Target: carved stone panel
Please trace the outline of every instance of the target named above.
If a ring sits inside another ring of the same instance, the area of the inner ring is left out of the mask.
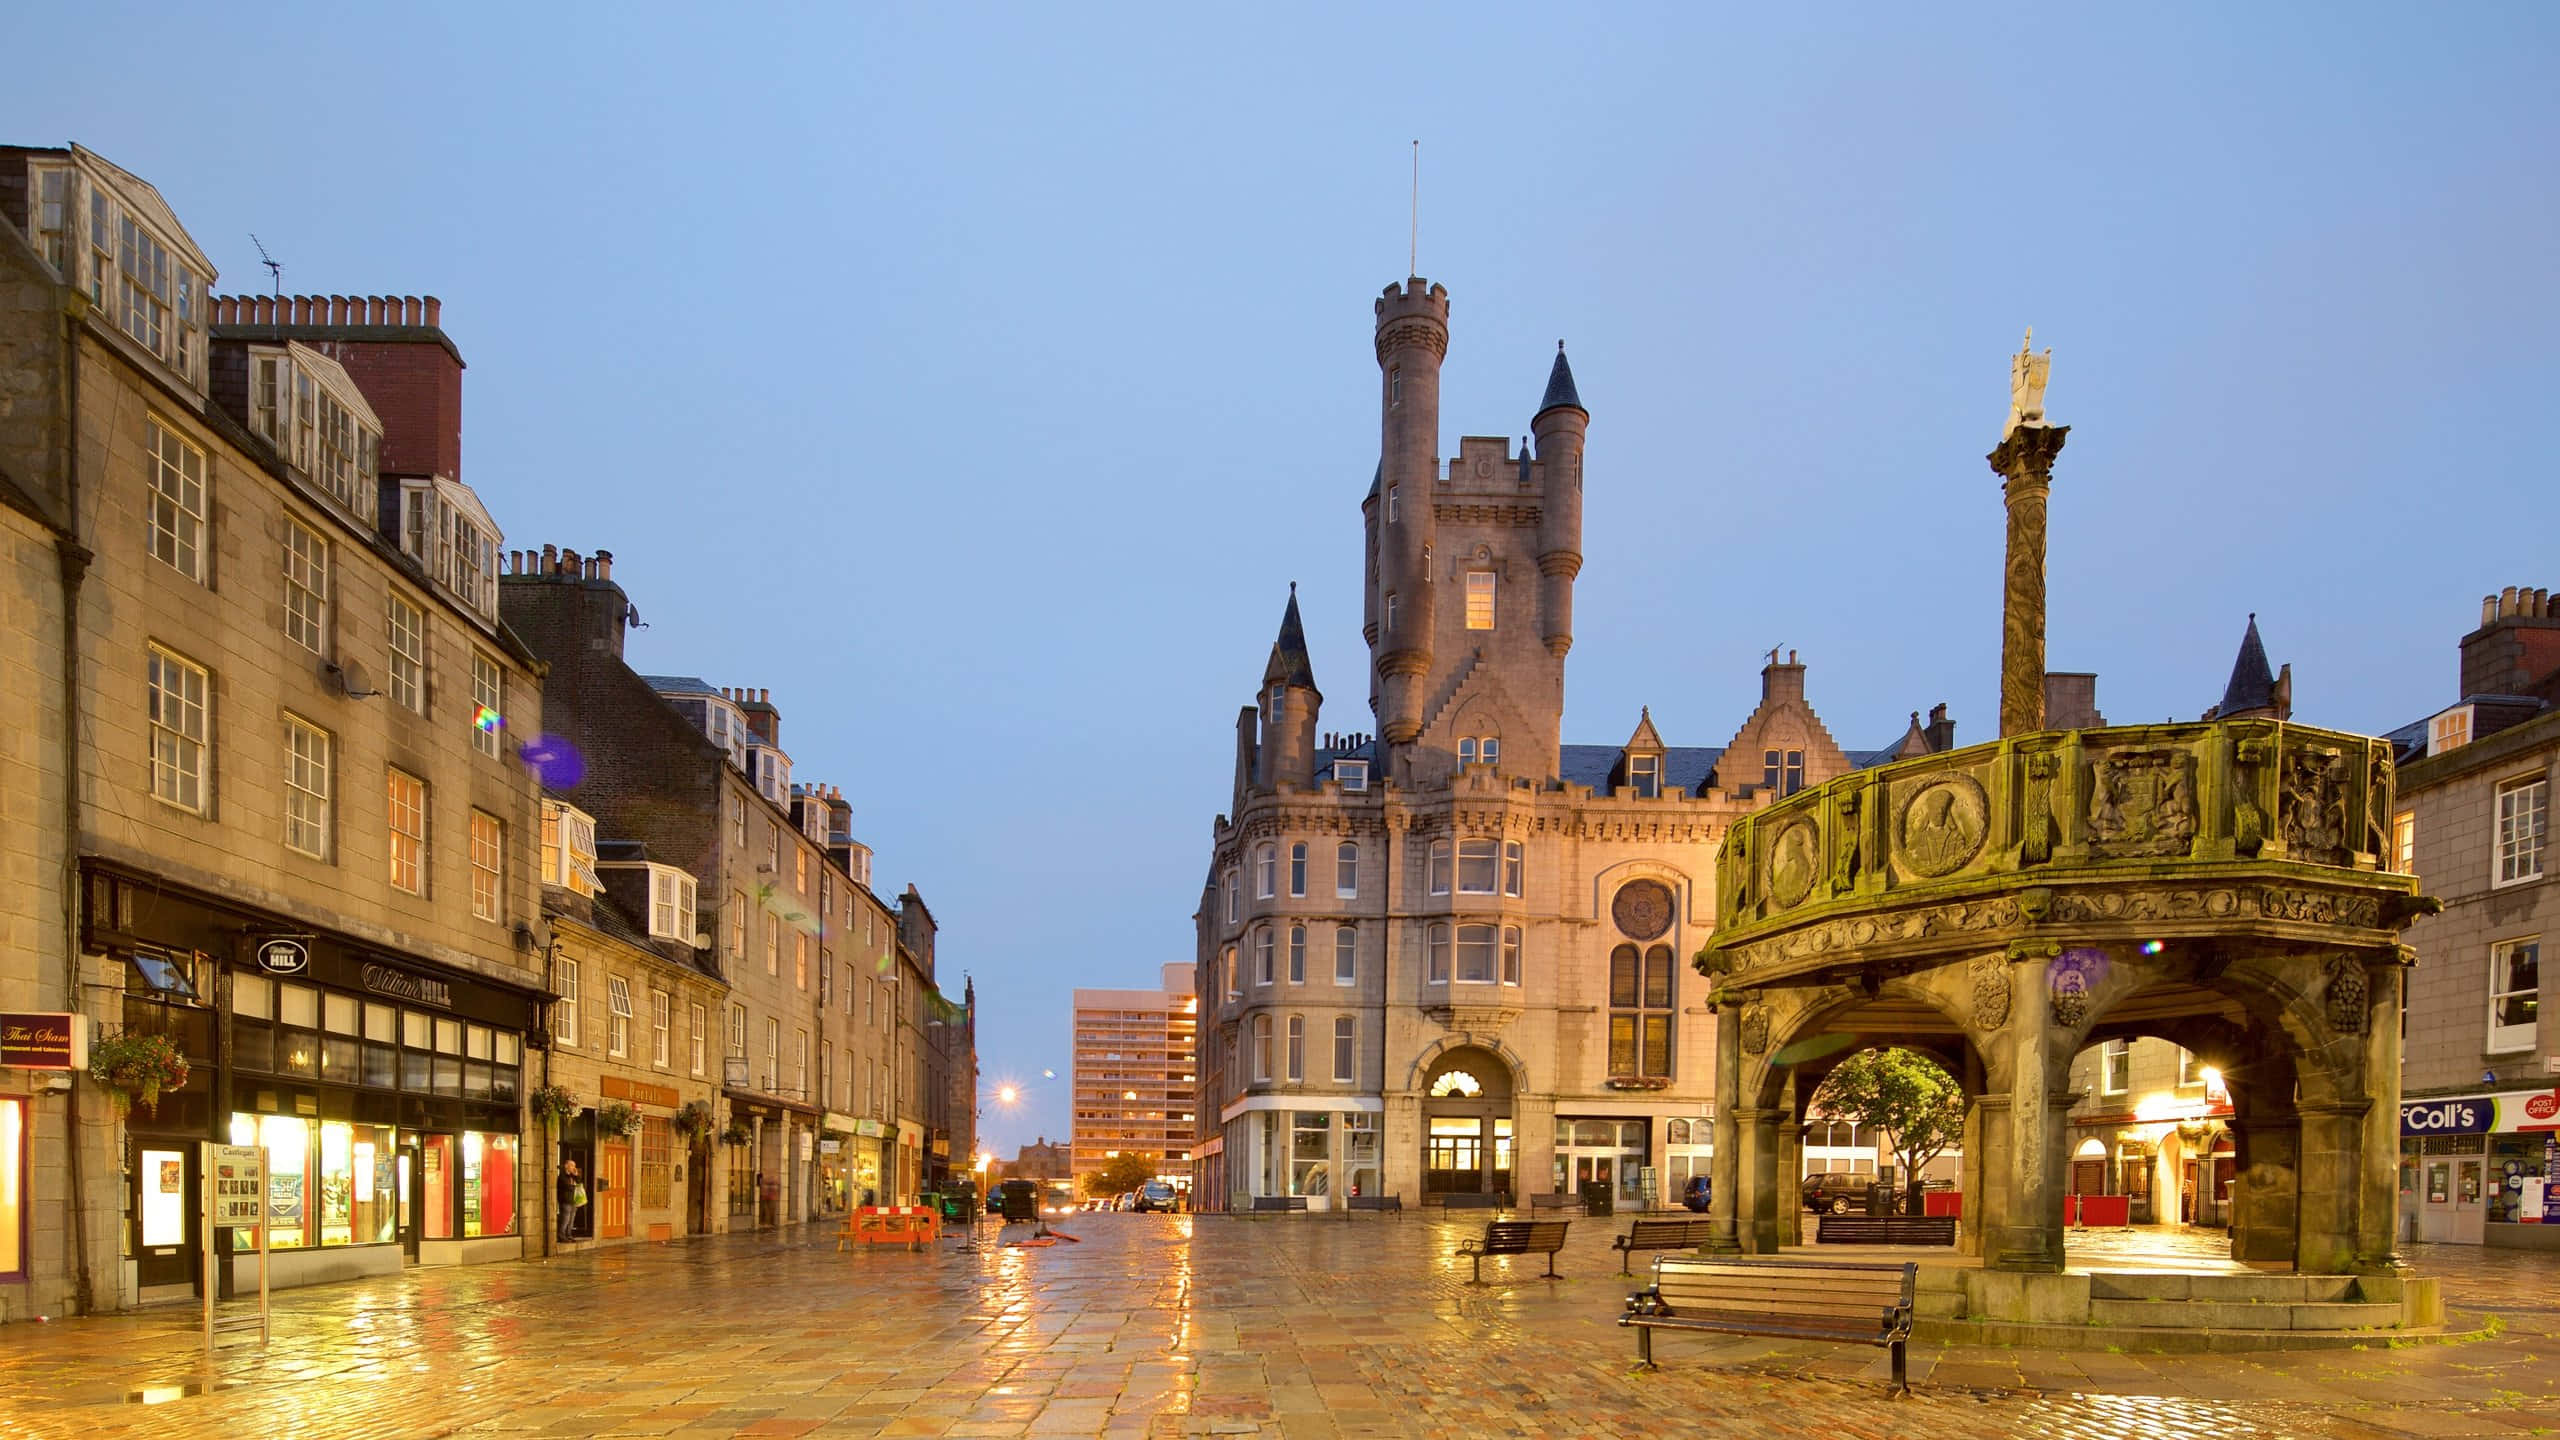
[[[2115,751],[2099,756],[2092,764],[2089,828],[2093,849],[2102,855],[2121,857],[2183,855],[2189,851],[2196,831],[2197,817],[2191,759],[2182,749],[2164,747]]]
[[[1745,1010],[1740,1023],[1741,1041],[1746,1053],[1755,1056],[1763,1054],[1767,1049],[1770,1032],[1770,1021],[1766,1006],[1755,1004]]]
[[[1805,899],[1822,868],[1817,834],[1812,822],[1799,820],[1783,829],[1769,847],[1768,878],[1770,899],[1779,910],[1791,909]]]
[[[1973,983],[1973,1019],[1977,1030],[1995,1031],[2006,1025],[2011,1007],[2011,983],[2008,963],[1999,956],[1985,956],[1974,961],[1971,968]]]
[[[1612,917],[1621,933],[1636,941],[1652,941],[1668,931],[1674,917],[1675,898],[1669,887],[1657,880],[1639,879],[1627,883],[1616,892],[1611,905]]]
[[[2090,991],[2103,973],[2107,958],[2103,950],[2083,947],[2069,950],[2054,959],[2048,968],[2051,1010],[2055,1023],[2067,1029],[2077,1030],[2088,1018]]]
[[[2330,962],[2325,991],[2326,1018],[2332,1031],[2342,1035],[2359,1035],[2365,1032],[2369,994],[2368,983],[2361,960],[2351,955],[2340,955]]]
[[[2348,763],[2343,755],[2333,750],[2305,748],[2289,752],[2282,763],[2278,799],[2280,828],[2290,857],[2319,863],[2344,864],[2348,855],[2345,775]]]
[[[1947,774],[1933,778],[1915,790],[1903,801],[1898,819],[1898,843],[1903,863],[1917,874],[1932,878],[1952,873],[1970,862],[1981,851],[1987,832],[1988,803],[1982,785],[1968,774]]]

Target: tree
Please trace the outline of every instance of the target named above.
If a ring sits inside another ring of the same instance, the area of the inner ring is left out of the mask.
[[[1833,1070],[1816,1093],[1812,1109],[1883,1132],[1907,1179],[1909,1202],[1916,1207],[1922,1187],[1920,1169],[1961,1139],[1967,1100],[1958,1082],[1938,1063],[1924,1055],[1898,1047],[1860,1051]]]
[[[1101,1168],[1084,1176],[1082,1182],[1085,1194],[1090,1198],[1108,1198],[1134,1190],[1157,1177],[1158,1163],[1154,1157],[1135,1152],[1122,1152],[1107,1159]]]

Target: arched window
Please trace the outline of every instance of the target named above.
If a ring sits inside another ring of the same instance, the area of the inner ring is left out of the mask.
[[[1292,926],[1290,930],[1288,953],[1288,979],[1291,984],[1304,984],[1306,977],[1306,927],[1301,924]]]
[[[1337,845],[1337,863],[1336,890],[1338,898],[1356,898],[1358,890],[1359,846],[1354,843],[1345,842]]]
[[[1348,925],[1337,926],[1335,938],[1334,983],[1339,986],[1354,985],[1357,979],[1357,932],[1355,927]]]
[[[1458,847],[1457,884],[1458,893],[1490,895],[1496,893],[1501,842],[1491,839],[1470,839],[1460,841]]]
[[[1241,917],[1240,888],[1237,871],[1231,867],[1224,874],[1227,923],[1232,924],[1239,922]]]
[[[1255,891],[1258,898],[1265,899],[1275,898],[1277,886],[1277,852],[1275,846],[1267,843],[1257,847],[1254,857]]]
[[[1449,927],[1444,924],[1434,924],[1428,927],[1426,982],[1432,984],[1445,984],[1449,977]]]
[[[1308,846],[1303,842],[1296,842],[1291,846],[1289,894],[1293,897],[1303,897],[1307,892]]]
[[[1299,1015],[1291,1015],[1287,1022],[1286,1078],[1294,1083],[1304,1079],[1305,1019]]]
[[[1435,896],[1450,894],[1450,867],[1451,845],[1447,839],[1437,839],[1430,842],[1427,852],[1426,887],[1428,894]]]
[[[1658,944],[1640,954],[1633,944],[1622,944],[1612,951],[1610,979],[1610,1073],[1613,1078],[1668,1078],[1672,1072],[1672,952],[1668,946]]]
[[[1522,983],[1522,929],[1517,926],[1505,926],[1502,932],[1501,961],[1501,984],[1517,986]]]
[[[1274,936],[1270,927],[1266,925],[1258,929],[1255,936],[1256,956],[1256,984],[1262,986],[1270,986],[1274,981]]]
[[[1483,1085],[1474,1075],[1462,1070],[1451,1070],[1441,1074],[1432,1082],[1428,1093],[1433,1098],[1477,1098],[1483,1095]]]
[[[1254,1080],[1267,1082],[1271,1077],[1272,1047],[1272,1034],[1271,1017],[1265,1014],[1255,1016],[1252,1023],[1253,1056],[1252,1061]]]
[[[1489,766],[1499,765],[1500,742],[1498,737],[1482,737],[1479,743],[1479,754],[1481,762]]]
[[[1462,925],[1457,928],[1456,976],[1459,981],[1470,983],[1493,983],[1495,975],[1497,930],[1493,925]]]
[[[1472,764],[1477,762],[1477,740],[1471,736],[1461,738],[1458,743],[1458,758],[1462,765]]]

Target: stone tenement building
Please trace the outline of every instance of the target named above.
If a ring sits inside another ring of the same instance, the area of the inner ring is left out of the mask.
[[[287,1284],[518,1255],[541,1212],[521,1124],[543,997],[535,857],[541,798],[515,743],[541,726],[533,659],[498,620],[495,524],[459,478],[460,357],[431,298],[216,300],[214,270],[156,188],[87,149],[0,149],[0,535],[12,584],[0,645],[0,845],[9,879],[0,899],[0,996],[61,1044],[50,1056],[11,1047],[0,1079],[0,1317],[62,1314],[195,1295],[201,1280],[200,1143],[220,1140],[264,1151],[275,1282]],[[150,1037],[185,1058],[184,1083],[109,1091],[76,1065],[83,1039],[104,1057]]]
[[[2550,844],[2551,795],[2560,778],[2560,605],[2546,588],[2512,588],[2484,598],[2479,627],[2460,640],[2460,700],[2393,735],[2402,748],[2392,839],[2395,869],[2415,873],[2446,908],[2413,924],[2406,937],[2419,956],[2408,987],[2400,1195],[2404,1239],[2540,1248],[2560,1245],[2560,1178],[2552,1141],[2560,1128],[2560,1031],[2544,1027],[2539,1006],[2539,950],[2560,927],[2560,867]]]
[[[1381,461],[1360,511],[1366,562],[1362,615],[1376,736],[1327,734],[1293,590],[1255,702],[1238,715],[1232,808],[1217,821],[1196,933],[1201,1057],[1195,1203],[1238,1208],[1255,1195],[1305,1195],[1316,1208],[1343,1194],[1545,1193],[1601,1183],[1632,1204],[1649,1169],[1666,1195],[1705,1164],[1714,1043],[1705,987],[1688,965],[1712,924],[1715,844],[1734,817],[1868,761],[1951,746],[1944,710],[1882,755],[1846,755],[1805,701],[1803,666],[1771,655],[1760,704],[1723,748],[1668,746],[1648,714],[1627,718],[1623,743],[1568,746],[1560,733],[1580,563],[1586,411],[1560,346],[1526,441],[1466,436],[1445,468],[1439,459],[1440,369],[1450,336],[1448,291],[1416,277],[1387,288],[1374,307],[1382,418]]]

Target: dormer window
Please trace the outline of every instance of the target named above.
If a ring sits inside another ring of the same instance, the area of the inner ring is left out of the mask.
[[[497,617],[497,553],[502,535],[470,488],[445,477],[402,482],[399,544],[452,599],[491,622]]]
[[[1764,753],[1764,771],[1763,788],[1774,790],[1782,796],[1794,794],[1803,789],[1805,782],[1805,767],[1804,752],[1800,750],[1766,749]]]
[[[556,800],[543,800],[540,862],[542,883],[591,897],[602,888],[596,869],[595,821],[584,812]]]
[[[1628,782],[1639,798],[1658,798],[1661,792],[1662,772],[1662,756],[1650,754],[1628,756]]]
[[[1369,782],[1369,763],[1364,760],[1337,760],[1334,765],[1335,778],[1341,790],[1350,793],[1366,792]]]
[[[334,360],[297,343],[281,347],[251,346],[248,428],[270,442],[285,460],[369,525],[376,511],[380,423],[343,368]]]
[[[2471,731],[2472,707],[2465,704],[2443,712],[2432,718],[2429,729],[2428,755],[2440,755],[2468,743]]]
[[[36,201],[32,218],[37,246],[65,284],[83,290],[104,316],[175,373],[200,387],[204,374],[206,304],[214,274],[186,236],[162,229],[175,221],[148,186],[74,146],[72,159],[31,164],[27,173]]]
[[[690,874],[672,867],[650,864],[650,911],[649,932],[652,938],[670,940],[689,946],[696,942],[695,925],[697,883]]]

